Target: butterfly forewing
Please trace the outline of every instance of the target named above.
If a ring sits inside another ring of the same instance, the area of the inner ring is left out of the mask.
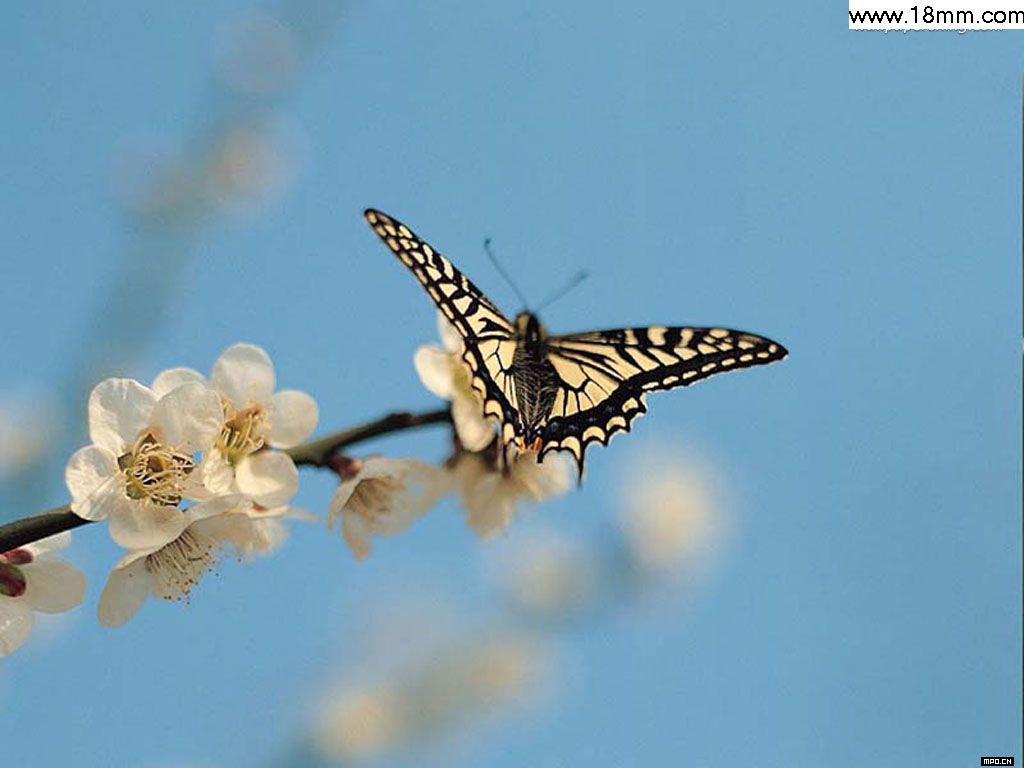
[[[511,338],[514,330],[512,325],[483,293],[444,256],[418,237],[405,225],[378,211],[370,209],[364,212],[367,221],[381,239],[409,269],[423,286],[431,298],[464,339],[497,338]]]
[[[503,424],[517,425],[515,406],[515,389],[510,370],[515,349],[514,328],[493,303],[445,257],[420,238],[406,226],[383,213],[370,209],[364,214],[367,221],[381,239],[414,275],[440,310],[462,337],[464,344],[463,358],[470,370],[472,385],[482,398],[484,414],[495,418]]]

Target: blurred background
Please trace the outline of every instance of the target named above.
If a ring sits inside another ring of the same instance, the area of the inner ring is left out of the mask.
[[[485,236],[534,303],[583,267],[592,277],[544,313],[555,332],[648,323],[729,325],[776,337],[792,351],[786,362],[656,397],[631,436],[590,452],[584,489],[523,513],[498,542],[477,542],[450,501],[357,564],[334,533],[300,522],[278,555],[249,565],[227,561],[183,604],[149,602],[125,628],[106,630],[95,621],[96,599],[118,551],[100,526],[78,530],[67,556],[90,577],[86,603],[70,614],[42,618],[27,646],[0,663],[0,738],[6,764],[95,766],[546,765],[975,765],[979,755],[1021,755],[1021,138],[1020,33],[850,33],[842,7],[800,1],[731,7],[662,2],[632,4],[216,2],[5,6],[0,15],[2,278],[0,285],[0,515],[7,520],[64,503],[63,463],[85,437],[85,396],[99,378],[120,373],[146,380],[168,365],[208,369],[221,350],[239,339],[266,347],[283,386],[310,391],[321,405],[321,433],[396,410],[436,407],[411,368],[413,349],[434,337],[434,308],[361,220],[367,205],[395,214],[446,253],[510,313],[518,302],[482,254]],[[439,428],[382,440],[366,450],[441,460],[449,438]],[[322,515],[336,480],[305,471],[298,504]]]

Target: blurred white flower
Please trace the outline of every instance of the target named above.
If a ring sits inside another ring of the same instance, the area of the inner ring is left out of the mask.
[[[538,501],[563,495],[572,487],[572,473],[568,462],[560,454],[550,454],[543,463],[537,461],[536,454],[530,453],[518,454],[512,461],[506,474],[495,468],[491,462],[476,454],[462,453],[456,460],[454,471],[456,485],[466,512],[468,526],[481,538],[489,538],[503,531],[511,521],[520,500]]]
[[[92,521],[108,519],[112,538],[124,548],[157,548],[178,536],[188,523],[179,506],[183,499],[209,498],[196,470],[195,454],[210,448],[222,428],[223,416],[219,395],[201,382],[189,382],[161,395],[131,379],[106,378],[92,390],[89,400],[89,431],[92,444],[78,450],[69,461],[64,476],[72,498],[71,506],[76,515]]]
[[[547,657],[549,652],[542,641],[524,636],[509,635],[492,638],[482,643],[466,654],[461,666],[465,673],[465,680],[474,696],[484,705],[521,698],[547,671]]]
[[[341,760],[350,759],[354,760],[365,759],[385,753],[401,744],[405,737],[403,719],[406,714],[397,692],[383,688],[358,688],[341,691],[324,705],[314,726],[314,738],[318,751],[329,758]]]
[[[510,707],[532,705],[550,676],[550,649],[533,637],[516,634],[501,634],[491,637],[473,637],[424,655],[404,670],[400,670],[377,684],[341,687],[331,693],[315,716],[312,733],[318,750],[327,759],[345,761],[366,760],[395,754],[454,733],[464,733],[488,716]]]
[[[423,345],[418,348],[414,356],[414,365],[424,386],[435,395],[451,402],[452,418],[461,444],[468,451],[481,451],[491,443],[495,436],[495,423],[484,417],[480,397],[472,387],[470,373],[462,358],[463,342],[459,334],[446,318],[438,312],[438,330],[443,346]]]
[[[670,571],[680,568],[690,569],[704,564],[714,553],[722,538],[726,522],[725,513],[715,491],[714,476],[708,467],[700,460],[680,458],[674,465],[667,462],[647,467],[625,491],[621,520],[628,550],[633,560],[643,569],[649,571]]]
[[[24,643],[31,631],[34,621],[34,612],[58,613],[67,611],[82,603],[86,584],[84,575],[64,560],[52,558],[53,553],[65,548],[72,538],[68,531],[0,554],[0,657],[10,654]]]
[[[237,497],[221,497],[212,501],[192,506],[184,514],[189,523],[174,540],[161,546],[130,551],[113,567],[100,598],[98,609],[99,621],[106,626],[121,626],[135,614],[149,595],[166,600],[180,600],[187,597],[203,575],[215,567],[224,548],[231,545],[239,557],[267,554],[277,549],[284,540],[285,532],[279,517],[289,514],[289,508],[284,507],[268,510],[257,507]]]
[[[417,519],[433,508],[448,491],[448,474],[445,470],[414,459],[395,459],[372,457],[357,465],[355,472],[341,481],[329,504],[328,526],[332,527],[339,517],[342,535],[356,559],[364,559],[370,555],[372,536],[391,536],[404,531]]]
[[[279,117],[272,119],[263,117],[229,128],[219,137],[202,169],[205,193],[217,207],[239,214],[254,213],[281,198],[299,175],[309,150],[305,133],[300,125]]]
[[[56,431],[56,420],[53,415],[57,410],[57,404],[42,396],[6,392],[0,394],[0,481],[24,470],[43,455],[50,446]]]
[[[291,458],[285,453],[260,449],[293,447],[306,439],[315,429],[318,419],[317,403],[306,393],[294,390],[274,391],[276,380],[274,368],[267,353],[258,346],[240,343],[229,347],[215,362],[209,384],[219,394],[223,410],[223,418],[215,444],[204,456],[199,472],[204,484],[215,494],[240,494],[264,507],[272,508],[287,504],[298,490],[298,472]],[[175,368],[161,372],[154,381],[152,389],[159,394],[173,391],[184,383],[206,383],[203,375],[189,368]]]
[[[500,576],[507,594],[514,606],[527,613],[543,617],[560,617],[579,610],[594,597],[598,568],[594,554],[581,544],[579,540],[551,531],[543,531],[514,541],[512,549],[499,558]]]

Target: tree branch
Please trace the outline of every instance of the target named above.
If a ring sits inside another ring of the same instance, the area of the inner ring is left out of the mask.
[[[450,410],[446,408],[421,413],[395,412],[373,421],[317,439],[283,451],[291,456],[297,466],[330,468],[330,459],[342,449],[373,438],[422,426],[451,422]],[[61,532],[94,522],[80,517],[71,511],[70,504],[0,526],[0,554]]]
[[[291,456],[297,466],[329,467],[328,460],[341,449],[370,439],[391,433],[439,423],[451,423],[450,409],[446,408],[422,413],[394,412],[374,421],[315,440],[303,444],[284,451]]]

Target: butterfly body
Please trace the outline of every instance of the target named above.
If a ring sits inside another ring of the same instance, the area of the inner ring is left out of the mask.
[[[482,413],[498,422],[503,458],[510,449],[536,452],[540,461],[551,450],[572,453],[581,479],[586,448],[595,442],[605,446],[616,433],[630,431],[633,421],[647,411],[646,393],[688,385],[719,373],[773,362],[787,356],[785,347],[765,337],[725,328],[652,326],[596,331],[556,336],[548,335],[536,314],[521,312],[510,322],[478,288],[446,259],[404,225],[379,211],[369,210],[364,214],[370,226],[416,277],[464,341],[463,361],[468,368],[474,390],[480,395]]]
[[[538,451],[543,440],[543,430],[557,396],[560,381],[554,367],[547,358],[546,333],[538,318],[530,312],[522,312],[515,318],[516,334],[514,338],[516,345],[510,372],[515,386],[517,418],[517,434],[521,449],[527,447]]]

